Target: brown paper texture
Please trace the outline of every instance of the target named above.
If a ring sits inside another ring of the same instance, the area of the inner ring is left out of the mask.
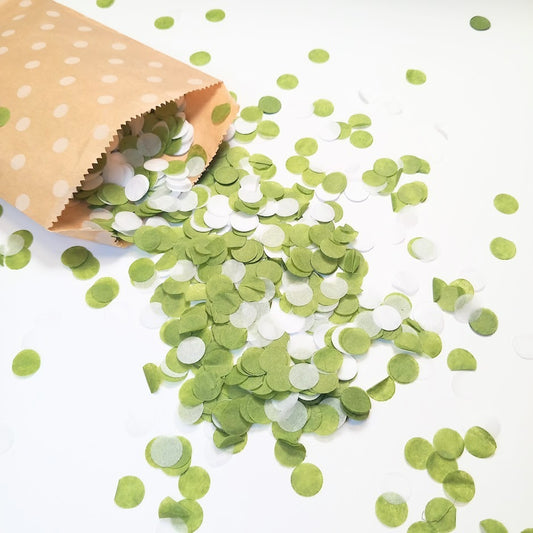
[[[119,33],[51,0],[0,0],[0,106],[9,110],[10,118],[0,129],[0,196],[46,228],[84,239],[106,240],[102,233],[84,225],[90,212],[89,207],[71,198],[87,173],[110,145],[116,133],[126,122],[164,103],[185,96],[187,117],[195,129],[194,143],[202,146],[211,161],[238,109],[223,82]],[[211,114],[214,107],[227,101],[233,107],[230,115],[220,124],[212,124]]]

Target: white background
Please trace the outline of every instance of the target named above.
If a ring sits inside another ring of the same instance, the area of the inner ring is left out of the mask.
[[[413,470],[403,461],[403,444],[414,435],[431,439],[437,428],[452,427],[463,433],[473,424],[497,430],[497,455],[484,461],[464,454],[458,464],[475,478],[477,491],[473,502],[457,508],[457,532],[477,532],[480,519],[500,519],[512,533],[533,526],[532,394],[533,361],[519,358],[512,349],[513,336],[531,332],[533,241],[533,190],[530,157],[533,140],[533,67],[533,5],[527,1],[350,1],[190,2],[119,0],[105,11],[89,1],[71,0],[64,4],[185,62],[194,51],[209,50],[213,59],[203,70],[224,80],[243,106],[256,104],[259,97],[270,93],[282,99],[283,110],[273,117],[283,132],[275,141],[257,140],[247,148],[271,156],[278,167],[278,181],[292,182],[283,165],[298,138],[317,135],[326,118],[297,118],[297,110],[321,97],[334,101],[336,121],[362,111],[372,116],[374,143],[368,150],[357,150],[346,141],[323,142],[311,162],[327,171],[341,170],[355,180],[378,158],[414,153],[430,160],[432,172],[423,178],[430,188],[427,203],[414,209],[413,221],[392,214],[388,198],[373,197],[361,204],[345,203],[345,219],[376,245],[366,256],[371,268],[364,287],[392,293],[391,279],[400,269],[415,273],[421,288],[412,298],[416,308],[430,305],[432,276],[451,281],[473,267],[487,282],[479,300],[497,313],[501,324],[496,335],[483,339],[450,315],[444,316],[443,353],[433,361],[421,361],[421,378],[413,384],[399,387],[392,401],[374,404],[370,418],[362,424],[348,423],[332,437],[304,436],[308,459],[324,471],[324,489],[314,498],[304,499],[290,487],[290,470],[279,465],[273,457],[274,440],[268,428],[251,431],[245,451],[231,458],[214,452],[208,425],[186,427],[177,419],[177,387],[167,387],[150,396],[141,370],[144,362],[160,362],[167,350],[156,331],[141,327],[138,317],[152,292],[131,287],[126,269],[139,252],[85,243],[101,262],[100,275],[116,276],[122,289],[118,298],[104,310],[89,309],[83,298],[92,281],[77,281],[60,262],[61,251],[78,242],[46,232],[6,203],[0,222],[0,235],[25,227],[33,231],[32,262],[22,271],[0,270],[0,432],[14,435],[13,447],[0,457],[0,531],[8,533],[118,532],[151,533],[157,529],[157,505],[166,495],[180,500],[177,481],[148,466],[143,458],[146,442],[158,434],[182,434],[193,442],[193,463],[206,467],[212,477],[211,491],[200,501],[206,514],[200,532],[378,532],[388,530],[374,516],[374,502],[381,492],[393,488],[408,496],[409,520],[398,531],[421,518],[424,505],[430,498],[443,495],[442,487],[423,472]],[[117,480],[124,475],[138,475],[146,485],[145,501],[133,510],[118,509],[113,501]],[[383,377],[392,349],[383,342],[363,360],[356,383],[367,388]],[[31,378],[17,379],[11,372],[12,357],[25,346],[41,353],[42,369]],[[478,359],[478,370],[465,376],[448,371],[445,354],[457,346],[469,349]],[[415,236],[428,237],[439,246],[439,258],[423,264],[407,254],[406,241]],[[515,241],[518,252],[512,261],[499,261],[489,253],[489,242],[498,235]],[[518,213],[507,217],[494,209],[491,200],[499,192],[513,193],[521,203]],[[275,79],[287,71],[301,80],[296,91],[279,90]],[[427,84],[413,87],[404,80],[407,68],[419,68],[427,74]],[[320,65],[309,62],[306,53],[316,47],[329,50],[331,61]],[[492,29],[478,33],[468,26],[471,15],[489,17]],[[153,19],[165,15],[175,16],[176,26],[164,32],[153,27]],[[204,13],[215,6],[227,11],[224,22],[206,22]],[[403,244],[391,245],[391,233],[399,228],[407,236]],[[134,437],[128,429],[145,421],[144,433]],[[360,92],[371,96],[372,104],[362,102]]]

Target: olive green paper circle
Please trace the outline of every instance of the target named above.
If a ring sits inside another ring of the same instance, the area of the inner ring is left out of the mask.
[[[474,426],[467,431],[464,438],[465,446],[468,452],[476,457],[483,458],[487,458],[491,456],[495,453],[497,446],[496,442],[492,435],[482,427]]]
[[[471,501],[475,494],[475,486],[473,478],[465,471],[458,470],[447,474],[443,481],[443,485],[445,492],[449,495],[452,500],[463,503],[467,503]]]
[[[277,78],[277,85],[282,89],[287,90],[291,90],[297,87],[298,83],[298,79],[295,75],[289,74],[283,74]]]
[[[323,475],[319,468],[310,463],[303,463],[295,467],[291,475],[291,484],[296,493],[302,496],[308,497],[316,495],[322,487],[323,483]]]
[[[458,432],[449,428],[443,428],[436,432],[433,439],[433,445],[437,453],[442,457],[449,460],[456,459],[461,456],[464,450],[464,440]]]
[[[114,499],[116,504],[120,507],[126,509],[130,509],[136,507],[143,501],[145,493],[145,488],[143,483],[137,476],[126,476],[121,478],[118,482]]]
[[[432,444],[424,438],[414,437],[407,442],[404,448],[404,456],[409,465],[418,470],[424,470],[426,467],[427,461],[430,455],[434,452],[434,448]]]
[[[115,0],[96,0],[96,5],[101,8],[106,8],[111,7],[114,3]]]
[[[190,55],[189,59],[190,63],[196,66],[203,66],[209,63],[211,59],[211,57],[209,53],[205,51],[199,51]]]
[[[157,18],[154,22],[154,26],[159,29],[167,29],[171,28],[174,24],[174,18],[169,16],[164,16]]]
[[[511,195],[504,193],[500,193],[494,197],[493,203],[496,209],[502,213],[507,214],[514,214],[519,208],[519,204],[517,200]]]
[[[454,531],[456,526],[456,506],[446,498],[437,497],[429,501],[425,507],[424,514],[425,520],[434,528],[433,530],[440,533],[448,533]]]
[[[428,458],[426,463],[426,467],[429,475],[437,482],[442,483],[447,474],[454,471],[458,469],[457,461],[454,459],[449,460],[444,458],[436,452],[433,452]]]
[[[10,117],[10,111],[8,108],[4,107],[0,107],[0,127],[3,127],[9,121]]]
[[[308,56],[309,60],[315,63],[324,63],[328,61],[330,57],[329,53],[325,50],[321,49],[314,49],[310,51],[309,50]]]
[[[495,333],[498,327],[498,318],[494,312],[487,308],[481,308],[472,314],[472,315],[469,319],[469,325],[473,331],[482,336],[489,336]]]
[[[201,467],[197,466],[193,466],[180,476],[178,483],[179,490],[184,497],[195,500],[199,499],[206,495],[210,487],[210,477],[207,471]]]
[[[500,522],[494,519],[485,519],[480,522],[481,533],[508,533],[507,528]]]
[[[415,358],[406,353],[401,353],[394,356],[389,360],[388,367],[388,372],[391,378],[393,378],[397,383],[407,384],[416,380],[419,374],[419,366]]]
[[[207,11],[205,15],[205,17],[208,21],[213,22],[218,22],[222,21],[225,17],[225,12],[221,9],[212,9],[208,11]]]
[[[436,530],[428,523],[423,521],[419,521],[410,525],[407,531],[407,533],[436,533]]]
[[[419,70],[415,69],[408,69],[406,72],[406,80],[410,83],[416,85],[420,85],[425,83],[427,78],[425,73]]]
[[[470,19],[469,23],[472,28],[477,31],[485,31],[491,28],[491,24],[490,22],[486,17],[482,16],[477,15],[479,16],[474,16]]]
[[[403,498],[397,494],[393,493],[386,493],[379,496],[375,504],[375,512],[378,519],[385,525],[391,527],[398,527],[406,521],[408,514],[408,508],[407,504]]]
[[[29,349],[24,349],[15,356],[12,362],[12,370],[15,375],[22,377],[31,375],[35,373],[39,370],[41,362],[39,354],[35,350]]]
[[[491,241],[490,246],[490,250],[493,255],[497,258],[503,260],[508,260],[513,258],[516,254],[516,245],[511,241],[505,238],[501,237],[496,237]]]

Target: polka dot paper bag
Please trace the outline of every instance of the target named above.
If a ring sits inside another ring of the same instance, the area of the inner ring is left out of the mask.
[[[207,162],[211,160],[237,112],[237,106],[222,82],[98,23],[70,9],[49,0],[0,0],[0,69],[3,73],[0,89],[0,196],[46,228],[72,236],[115,243],[108,234],[89,222],[90,209],[86,202],[72,197],[107,150],[117,142],[117,131],[129,121],[164,104],[181,98],[186,110],[187,120],[194,127],[194,143],[204,150]],[[168,159],[186,159],[185,154],[177,157],[168,154],[161,157]],[[227,110],[220,117],[219,109]]]

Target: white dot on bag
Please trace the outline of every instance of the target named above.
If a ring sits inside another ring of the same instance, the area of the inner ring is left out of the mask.
[[[57,181],[56,181],[53,187],[53,195],[56,197],[64,197],[68,194],[69,190],[69,185],[67,181],[63,180],[59,180]]]
[[[94,128],[93,133],[93,137],[98,140],[103,140],[108,138],[110,134],[110,131],[108,126],[104,124],[103,125],[99,125]]]
[[[158,76],[149,76],[147,79],[148,82],[154,83],[158,83],[162,82],[162,78]]]
[[[51,30],[55,28],[55,25],[50,23],[48,23],[40,26],[41,29],[46,31]]]
[[[56,18],[60,16],[60,14],[56,11],[55,11],[50,10],[45,13],[48,15],[48,16]]]
[[[15,30],[11,29],[7,30],[6,30],[0,35],[3,37],[8,37],[14,34],[15,32]]]
[[[26,69],[34,69],[40,66],[40,61],[36,60],[33,60],[26,63],[25,66]]]
[[[80,58],[79,57],[71,56],[69,57],[68,57],[63,61],[67,64],[71,65],[76,64],[80,62]]]
[[[17,21],[23,19],[26,15],[24,14],[20,14],[12,18],[13,21]]]
[[[108,61],[108,63],[116,65],[125,63],[124,62],[124,60],[117,58],[110,58]]]
[[[141,96],[141,101],[143,101],[145,103],[152,103],[156,101],[157,101],[158,98],[156,94],[150,93],[148,93]]]
[[[201,79],[197,78],[192,78],[187,80],[187,83],[191,85],[199,85],[203,84],[203,81]]]
[[[92,28],[88,26],[79,26],[78,29],[78,31],[84,32],[88,32],[92,31]]]
[[[15,203],[15,207],[21,211],[24,211],[29,207],[30,203],[30,199],[28,195],[26,194],[21,194],[16,198]]]
[[[102,95],[97,98],[97,102],[104,105],[113,103],[114,101],[114,97],[110,95]]]
[[[63,137],[56,140],[53,145],[52,150],[56,153],[63,153],[67,148],[69,143],[68,139]]]
[[[64,117],[67,113],[70,107],[66,104],[60,104],[55,108],[53,112],[53,116],[56,118],[60,118]]]
[[[73,84],[76,80],[76,78],[72,76],[67,76],[63,78],[62,77],[59,81],[59,84],[63,86],[67,86]]]
[[[20,7],[28,7],[32,5],[32,1],[30,0],[22,0],[19,4]]]
[[[24,117],[20,119],[19,119],[16,124],[15,126],[16,130],[21,132],[26,130],[30,127],[31,121],[29,117]]]
[[[16,154],[11,160],[11,167],[12,169],[17,170],[21,169],[25,164],[26,160],[26,158],[24,154]]]
[[[164,65],[160,62],[156,61],[152,61],[148,63],[149,67],[156,68],[162,68],[163,66]]]
[[[127,48],[126,45],[120,42],[117,42],[112,44],[112,48],[115,50],[124,50]]]
[[[17,91],[17,96],[20,98],[24,98],[28,96],[31,92],[32,89],[31,86],[27,85],[22,85]]]
[[[73,42],[73,46],[77,48],[85,48],[88,46],[88,42],[86,41],[80,40]]]
[[[2,55],[6,53],[7,53],[8,49],[7,47],[3,46],[1,47],[0,48],[0,55]]]
[[[31,47],[34,50],[40,50],[45,48],[46,47],[46,43],[44,42],[35,42],[37,43],[33,43]]]
[[[101,81],[105,83],[115,83],[118,79],[118,77],[114,75],[104,75],[103,77],[102,75]]]

